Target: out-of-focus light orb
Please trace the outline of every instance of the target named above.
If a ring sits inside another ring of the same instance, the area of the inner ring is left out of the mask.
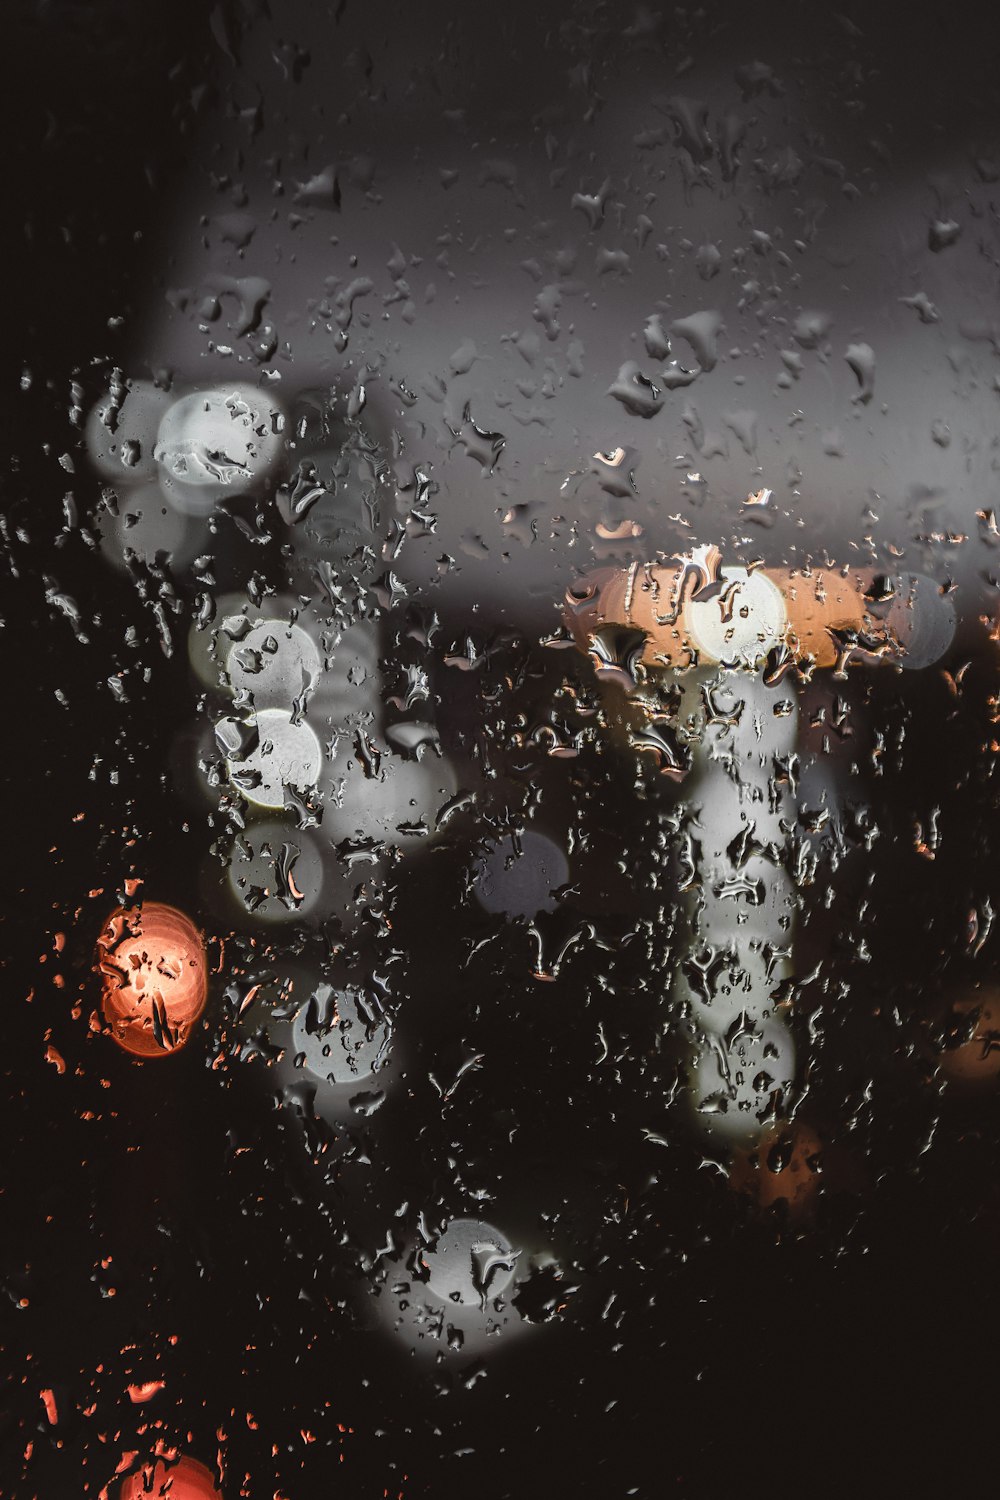
[[[907,670],[921,670],[934,664],[949,650],[957,628],[954,605],[950,596],[942,593],[937,583],[927,576],[904,572],[890,580],[894,593],[885,621],[902,647],[898,660],[901,667]]]
[[[118,1500],[222,1500],[222,1493],[217,1487],[212,1473],[197,1460],[183,1456],[175,1463],[159,1461],[152,1467],[150,1483],[142,1470],[123,1479],[118,1492]]]
[[[296,722],[291,711],[275,708],[262,709],[255,715],[256,745],[242,758],[226,758],[230,778],[251,804],[268,809],[279,809],[285,807],[285,787],[304,792],[315,787],[322,763],[322,750],[316,734],[305,721]],[[238,733],[242,727],[231,721],[222,722],[233,726]]]
[[[207,996],[207,962],[201,934],[185,914],[166,904],[148,902],[130,912],[120,907],[110,914],[97,943],[97,967],[102,979],[102,1010],[115,1041],[134,1057],[149,1058],[168,1055],[184,1046],[204,1009]]]
[[[810,1207],[819,1187],[822,1152],[821,1139],[810,1127],[795,1121],[791,1124],[771,1128],[750,1148],[739,1148],[734,1152],[730,1170],[730,1184],[734,1190],[750,1198],[757,1208],[765,1211],[780,1203],[785,1203],[793,1217],[798,1217]]]
[[[461,1218],[452,1220],[436,1241],[421,1257],[428,1274],[427,1288],[439,1299],[454,1306],[482,1308],[504,1295],[514,1281],[519,1254],[500,1231],[481,1221]]]
[[[161,420],[172,400],[169,394],[147,381],[128,381],[120,401],[109,394],[96,403],[89,414],[85,429],[85,439],[88,455],[95,468],[104,478],[129,485],[155,479],[157,472],[154,450]]]
[[[952,1010],[955,1022],[954,1043],[939,1053],[938,1060],[942,1073],[954,1083],[970,1086],[993,1083],[1000,1073],[1000,994],[984,992],[954,1004]]]
[[[309,830],[290,830],[285,824],[269,823],[255,827],[233,842],[228,864],[228,888],[243,911],[262,923],[301,921],[316,909],[324,889],[324,860],[319,846]]]
[[[96,519],[102,542],[101,551],[110,563],[126,570],[130,553],[145,563],[151,563],[162,554],[173,568],[185,564],[194,556],[202,536],[198,522],[169,506],[157,482],[145,482],[131,489],[118,487],[118,515],[103,508]]]
[[[403,1256],[389,1258],[378,1267],[374,1301],[381,1322],[417,1356],[434,1360],[480,1358],[531,1328],[513,1299],[526,1278],[521,1253],[498,1228],[479,1220],[461,1217],[447,1222],[438,1238]]]
[[[706,1036],[698,1049],[694,1065],[691,1100],[700,1126],[711,1134],[733,1142],[758,1137],[768,1123],[776,1094],[784,1095],[793,1081],[795,1069],[795,1047],[790,1031],[779,1021],[769,1020],[757,1025],[748,1024],[728,1037]]]
[[[300,606],[293,597],[285,595],[270,595],[262,605],[254,605],[243,592],[228,591],[214,593],[211,619],[193,624],[188,636],[188,654],[191,667],[200,682],[215,691],[232,692],[226,671],[230,649],[253,627],[266,620],[272,620],[279,629],[287,629],[289,619]],[[289,700],[283,706],[292,707]]]
[[[256,1067],[257,1078],[297,1115],[322,1118],[340,1132],[345,1121],[372,1114],[383,1104],[400,1064],[392,1018],[376,986],[345,990],[320,978],[311,965],[283,961],[280,967],[246,980],[237,1024],[244,1059],[255,1063],[263,1057],[267,1067]]]
[[[249,384],[236,383],[180,397],[161,417],[154,453],[166,492],[177,507],[193,514],[208,514],[218,499],[227,495],[241,495],[255,488],[271,474],[285,446],[283,414],[271,397]]]
[[[376,1073],[387,1056],[391,1033],[390,1023],[384,1013],[363,996],[321,983],[293,1018],[291,1048],[296,1060],[301,1059],[302,1067],[318,1081],[337,1086],[358,1084]]]
[[[378,637],[374,622],[363,618],[346,629],[336,642],[329,657],[324,664],[324,672],[317,686],[316,699],[318,707],[334,728],[343,730],[360,722],[356,716],[367,711],[378,717],[382,708]]]
[[[425,752],[420,759],[404,759],[396,754],[381,754],[377,772],[372,776],[356,756],[342,776],[335,761],[331,769],[332,794],[324,823],[336,841],[346,838],[381,840],[404,851],[423,845],[437,830],[437,816],[459,787],[451,761],[444,755]]]
[[[493,844],[477,858],[473,868],[474,890],[481,905],[489,912],[529,917],[540,911],[553,909],[556,904],[553,892],[567,884],[569,879],[569,865],[565,854],[556,842],[543,833],[528,828],[515,839],[511,838]]]
[[[720,569],[720,584],[714,586],[709,597],[696,596],[688,599],[684,608],[684,618],[688,634],[704,660],[732,667],[756,668],[783,637],[786,623],[785,603],[780,590],[762,570],[749,571],[743,567],[729,566]]]
[[[265,707],[289,706],[318,680],[322,667],[319,650],[310,635],[301,626],[274,619],[261,619],[233,638],[226,653],[225,670],[233,692],[245,690],[251,693],[258,709]]]

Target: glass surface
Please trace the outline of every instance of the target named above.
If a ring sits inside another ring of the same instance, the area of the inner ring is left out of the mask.
[[[998,26],[984,11],[582,4],[490,7],[229,0],[162,8],[40,0],[8,12],[7,166],[3,645],[8,694],[0,1495],[35,1500],[491,1497],[925,1493],[938,1459],[950,1494],[990,1479],[1000,1207],[1000,974],[995,847],[1000,706]]]

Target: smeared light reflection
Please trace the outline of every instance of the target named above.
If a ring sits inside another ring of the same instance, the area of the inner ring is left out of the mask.
[[[148,902],[131,912],[119,907],[109,917],[97,943],[97,967],[102,979],[102,1010],[115,1041],[133,1056],[148,1058],[168,1055],[184,1046],[205,1006],[207,995],[207,967],[203,940],[192,922],[178,910],[162,903]]]

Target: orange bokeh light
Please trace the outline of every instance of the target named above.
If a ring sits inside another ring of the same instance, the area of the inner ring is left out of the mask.
[[[196,1460],[182,1456],[176,1463],[167,1464],[159,1460],[152,1469],[151,1481],[147,1487],[148,1471],[141,1470],[123,1480],[118,1493],[118,1500],[221,1500],[221,1494],[210,1471]]]
[[[795,1123],[774,1128],[751,1148],[735,1151],[731,1164],[730,1184],[735,1190],[750,1198],[759,1210],[767,1211],[780,1202],[785,1203],[792,1217],[799,1217],[808,1211],[818,1190],[820,1165],[824,1155],[821,1141],[817,1134],[806,1125]]]
[[[134,1057],[147,1058],[169,1055],[185,1045],[207,999],[207,963],[201,934],[186,915],[166,904],[148,902],[131,911],[118,907],[108,918],[98,940],[96,968],[102,977],[102,1010],[115,1041]]]
[[[694,594],[710,580],[721,555],[712,549],[714,556],[703,561],[695,554],[670,564],[648,563],[628,568],[596,567],[566,596],[563,616],[580,649],[589,650],[592,634],[604,624],[627,626],[643,632],[647,638],[639,658],[647,668],[681,668],[689,664],[696,649],[690,628],[689,607]],[[862,630],[871,625],[866,592],[875,576],[871,569],[846,573],[827,567],[804,571],[768,567],[761,570],[781,593],[786,611],[785,641],[796,660],[811,659],[817,667],[833,667],[840,657],[839,633]]]
[[[952,1004],[952,1024],[957,1044],[947,1047],[939,1053],[938,1062],[942,1072],[955,1084],[978,1085],[993,1083],[1000,1072],[1000,996],[994,991],[964,997]]]

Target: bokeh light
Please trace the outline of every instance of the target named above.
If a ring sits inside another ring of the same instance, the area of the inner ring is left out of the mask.
[[[141,1470],[124,1478],[117,1492],[117,1500],[222,1500],[222,1494],[208,1468],[193,1458],[181,1456],[174,1462],[159,1460],[146,1470]]]
[[[280,809],[286,805],[286,790],[305,792],[315,787],[322,762],[322,751],[315,732],[308,724],[286,709],[268,708],[257,712],[251,720],[242,723],[231,719],[223,719],[217,732],[222,736],[231,731],[240,747],[239,752],[226,756],[230,778],[250,803],[265,809]]]
[[[556,842],[547,835],[529,828],[514,837],[494,842],[475,860],[473,868],[473,889],[478,900],[486,910],[512,916],[532,916],[540,911],[553,909],[556,903],[553,893],[567,884],[569,879],[569,865],[565,854]]]
[[[133,909],[118,908],[108,917],[97,943],[97,967],[102,979],[102,1010],[115,1042],[131,1055],[144,1059],[167,1056],[185,1046],[204,1008],[207,996],[207,965],[203,941],[192,921],[175,908],[155,901]]]
[[[483,1309],[506,1293],[514,1280],[519,1255],[500,1231],[481,1221],[458,1218],[452,1220],[431,1247],[422,1253],[421,1260],[428,1273],[427,1288],[434,1296],[454,1306]]]
[[[282,410],[276,401],[251,385],[235,383],[201,392],[193,392],[174,401],[160,420],[154,452],[165,492],[179,509],[195,515],[208,514],[221,497],[242,495],[261,483],[271,472],[284,447]]]

